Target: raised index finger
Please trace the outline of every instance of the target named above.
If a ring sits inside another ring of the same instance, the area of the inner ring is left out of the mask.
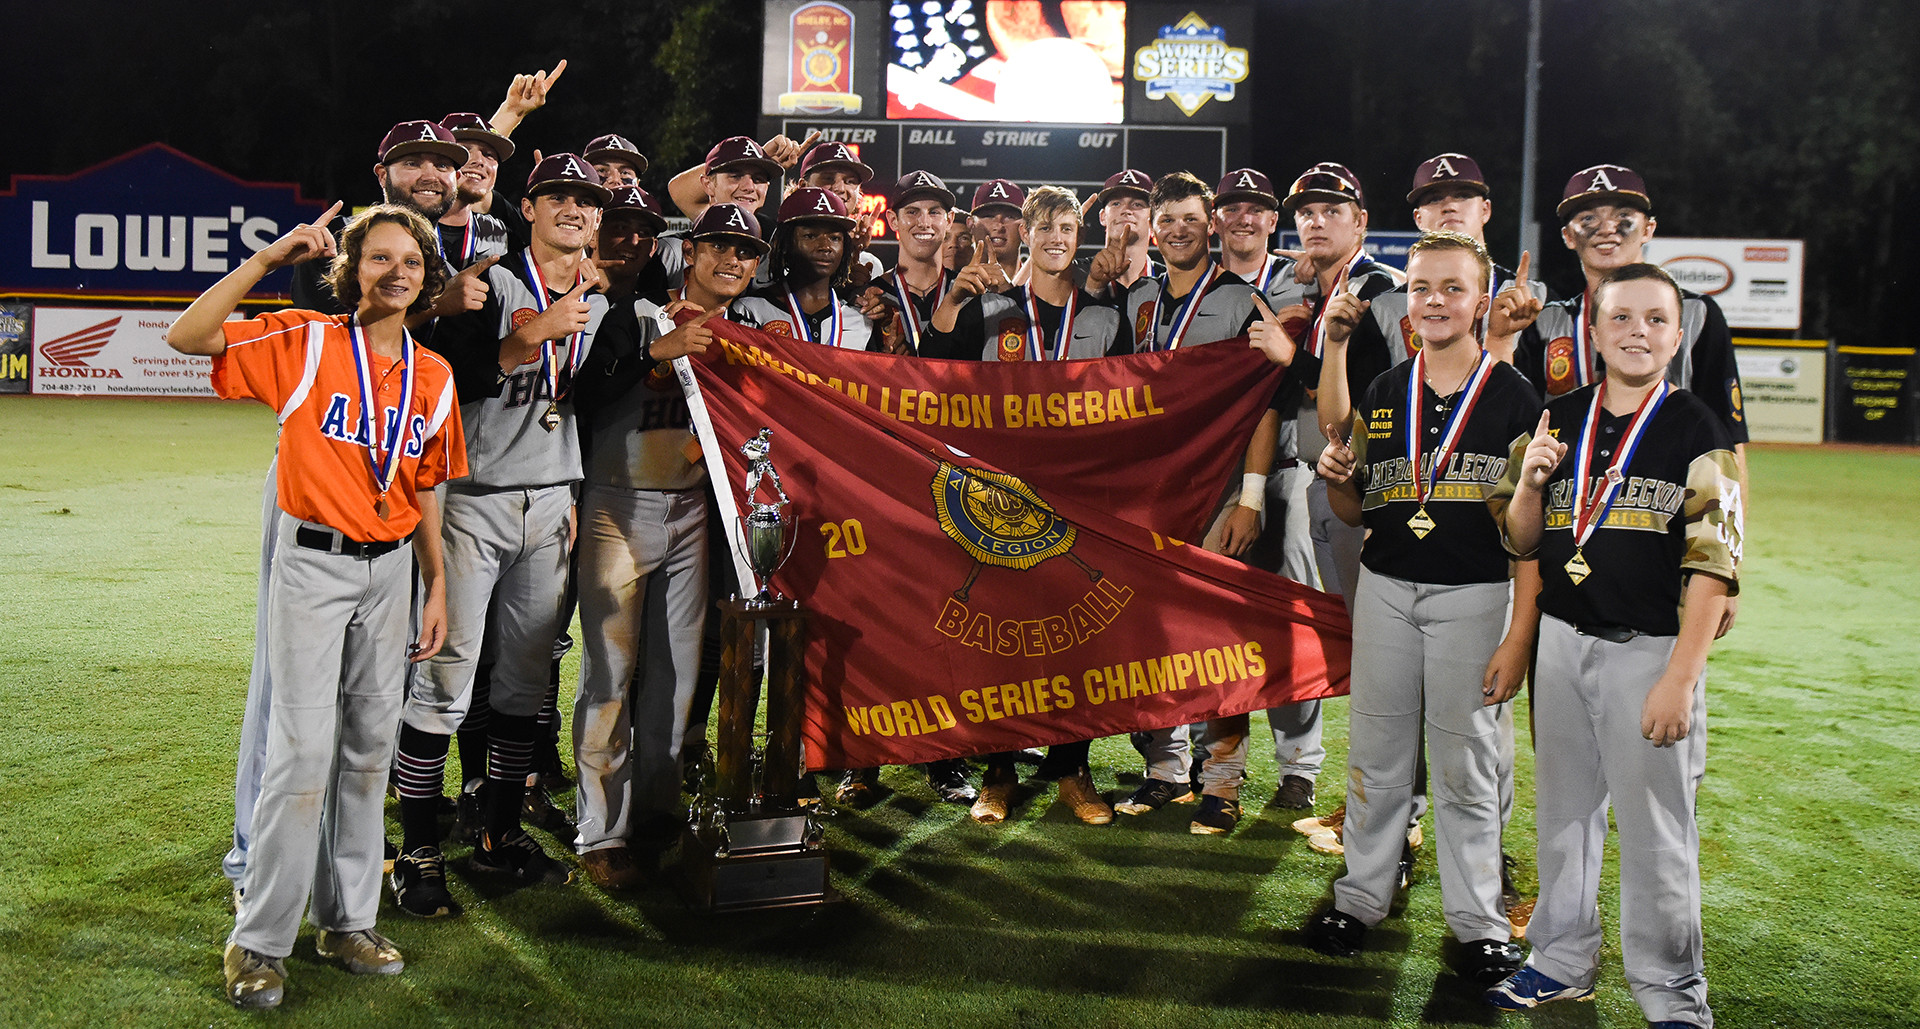
[[[685,323],[683,326],[700,326],[712,318],[726,311],[726,306],[722,304],[707,310],[701,314]]]
[[[1531,256],[1530,251],[1524,251],[1515,271],[1516,282],[1521,290],[1527,290],[1530,277]]]
[[[1549,433],[1550,425],[1550,411],[1543,410],[1538,424],[1534,433],[1534,438],[1538,439],[1545,436]]]
[[[563,58],[558,61],[553,69],[545,75],[545,80],[544,84],[547,89],[551,89],[564,72],[567,66],[567,59]]]
[[[1253,302],[1257,308],[1263,321],[1272,322],[1277,321],[1276,315],[1266,302],[1263,296],[1257,290],[1251,294]]]
[[[818,143],[822,134],[821,131],[816,129],[809,133],[806,139],[801,142],[800,147],[802,152],[810,149]]]
[[[320,228],[326,228],[335,217],[340,213],[344,205],[343,201],[335,201],[327,211],[310,224]]]

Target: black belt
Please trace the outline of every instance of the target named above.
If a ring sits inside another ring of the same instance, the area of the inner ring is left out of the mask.
[[[324,552],[360,558],[374,558],[396,550],[406,539],[391,541],[362,542],[351,539],[335,531],[302,524],[295,532],[295,541],[299,546]]]
[[[1572,624],[1577,634],[1595,638],[1612,643],[1625,643],[1638,636],[1645,635],[1641,631],[1623,626],[1601,625],[1586,625]]]

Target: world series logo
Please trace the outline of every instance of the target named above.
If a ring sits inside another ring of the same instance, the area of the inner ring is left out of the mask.
[[[1171,100],[1186,116],[1194,116],[1209,100],[1232,101],[1238,84],[1247,79],[1249,64],[1247,48],[1227,46],[1225,27],[1212,26],[1192,11],[1173,25],[1161,27],[1158,38],[1135,53],[1132,70],[1133,79],[1143,83],[1148,100]]]

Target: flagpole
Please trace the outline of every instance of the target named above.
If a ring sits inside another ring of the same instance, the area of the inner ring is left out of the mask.
[[[1520,250],[1538,253],[1540,237],[1540,227],[1536,219],[1535,208],[1537,185],[1538,110],[1542,9],[1542,0],[1529,0],[1529,19],[1527,47],[1520,215]]]

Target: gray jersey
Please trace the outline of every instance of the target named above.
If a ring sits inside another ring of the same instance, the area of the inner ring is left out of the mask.
[[[731,304],[731,320],[748,327],[792,338],[830,343],[832,332],[827,308],[817,315],[802,315],[798,326],[785,291],[776,289],[743,297]],[[857,309],[835,295],[833,305],[837,308],[840,322],[838,344],[842,349],[866,350],[878,339],[872,323]]]
[[[470,475],[452,482],[450,487],[507,488],[540,487],[576,481],[582,477],[581,455],[569,393],[572,375],[568,366],[576,362],[571,337],[551,345],[561,394],[556,400],[539,356],[506,375],[498,369],[499,343],[547,305],[537,300],[523,251],[486,270],[489,294],[481,309],[439,322],[430,345],[453,366],[466,436]],[[591,318],[579,344],[583,360],[607,311],[607,300],[595,292],[586,296]],[[549,429],[544,420],[550,408],[559,415],[559,423]],[[566,292],[547,291],[549,302]]]
[[[973,298],[961,309],[952,334],[930,332],[930,336],[953,336],[955,351],[987,361],[1032,360],[1026,287],[1016,287],[1005,293],[988,293]],[[1083,359],[1105,357],[1119,335],[1120,313],[1114,306],[1100,303],[1083,291],[1076,291],[1074,315],[1064,359]],[[1039,307],[1042,359],[1052,359],[1064,309],[1041,303]]]
[[[1208,274],[1219,273],[1201,285],[1205,293],[1196,300],[1198,307],[1183,330],[1176,324],[1189,297],[1169,297],[1166,277],[1142,278],[1127,291],[1120,308],[1124,316],[1119,325],[1120,335],[1131,344],[1120,352],[1143,352],[1212,343],[1243,334],[1256,315],[1250,285],[1216,265],[1211,265]]]
[[[679,490],[699,487],[706,481],[706,465],[692,463],[686,457],[690,419],[687,405],[670,363],[653,364],[643,359],[647,344],[674,329],[675,323],[661,307],[646,299],[631,300],[631,317],[609,318],[599,345],[631,352],[609,369],[621,391],[595,406],[590,416],[589,449],[584,476],[589,484],[645,490]],[[584,403],[588,387],[583,380],[580,386]],[[618,367],[623,362],[632,362],[626,370]],[[624,339],[615,344],[616,332]]]

